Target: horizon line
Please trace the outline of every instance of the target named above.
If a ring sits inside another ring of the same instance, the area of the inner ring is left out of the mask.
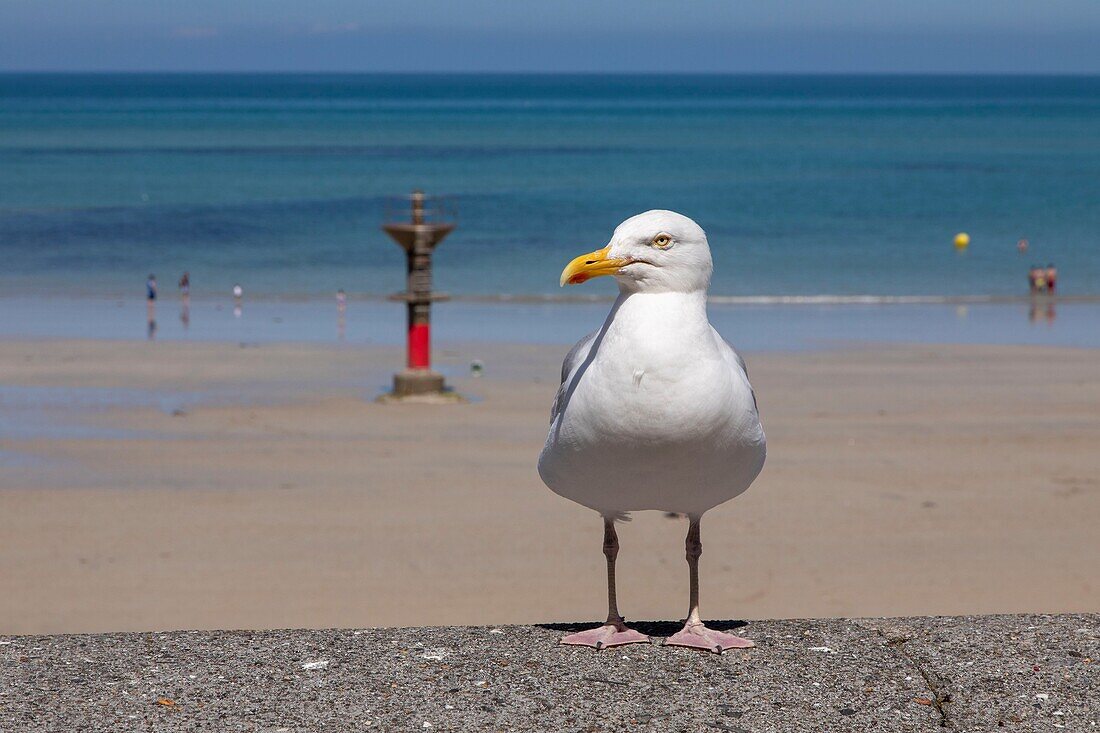
[[[788,77],[1007,77],[1025,78],[1064,77],[1100,77],[1100,70],[1086,71],[920,71],[907,70],[863,71],[659,71],[636,70],[627,71],[477,70],[318,70],[226,69],[209,70],[189,69],[6,69],[0,68],[0,75],[61,75],[84,76],[129,75],[201,75],[222,76],[239,75],[262,76],[315,76],[319,75],[390,76],[564,76],[681,77],[693,76]]]

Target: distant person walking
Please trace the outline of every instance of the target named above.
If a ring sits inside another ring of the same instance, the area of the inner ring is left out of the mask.
[[[146,283],[147,293],[147,338],[154,341],[156,332],[156,301],[158,290],[156,278],[154,274],[150,274],[147,279]]]
[[[1046,292],[1047,288],[1046,275],[1046,270],[1040,266],[1033,265],[1029,272],[1030,289],[1032,294],[1037,294]]]
[[[1045,278],[1047,291],[1051,294],[1054,294],[1056,288],[1057,276],[1057,269],[1052,263],[1048,263],[1047,267],[1044,274]]]
[[[182,301],[185,307],[189,306],[190,294],[190,283],[189,272],[184,271],[180,279],[178,285]]]
[[[189,328],[190,320],[190,283],[189,272],[185,271],[181,277],[178,283],[181,299],[180,321],[185,331]]]
[[[344,341],[346,332],[346,292],[342,289],[338,289],[336,294],[337,308],[337,336],[339,341]]]
[[[234,300],[234,317],[240,317],[242,313],[243,299],[243,288],[239,283],[235,283],[232,289]]]

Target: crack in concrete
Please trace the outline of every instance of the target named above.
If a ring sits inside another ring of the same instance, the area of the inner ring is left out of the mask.
[[[931,701],[933,706],[941,718],[940,726],[954,729],[953,721],[949,719],[945,705],[951,702],[952,697],[950,692],[944,691],[931,673],[927,672],[917,659],[907,651],[904,645],[910,640],[906,639],[892,640],[887,639],[889,645],[894,648],[905,657],[918,672],[924,680],[932,696]]]
[[[934,673],[927,671],[917,658],[908,651],[904,645],[914,637],[910,631],[890,633],[882,628],[872,627],[876,634],[885,640],[890,647],[894,649],[909,662],[912,667],[919,673],[931,694],[931,704],[940,717],[940,727],[955,729],[954,721],[949,718],[946,706],[952,701],[951,693],[943,689]]]

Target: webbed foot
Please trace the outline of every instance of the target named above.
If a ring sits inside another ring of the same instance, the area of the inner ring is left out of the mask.
[[[636,643],[650,643],[650,637],[629,628],[621,621],[617,623],[609,623],[599,627],[565,636],[560,640],[560,644],[591,646],[598,650],[610,647]]]
[[[736,648],[750,648],[755,646],[753,641],[734,635],[710,629],[700,622],[688,622],[683,629],[664,641],[666,645],[681,646],[701,649],[720,654],[727,649]]]

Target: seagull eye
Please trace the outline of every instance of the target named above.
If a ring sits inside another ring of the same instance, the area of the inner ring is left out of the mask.
[[[655,246],[662,249],[670,246],[672,241],[670,236],[666,234],[659,234],[653,238],[652,243]]]

